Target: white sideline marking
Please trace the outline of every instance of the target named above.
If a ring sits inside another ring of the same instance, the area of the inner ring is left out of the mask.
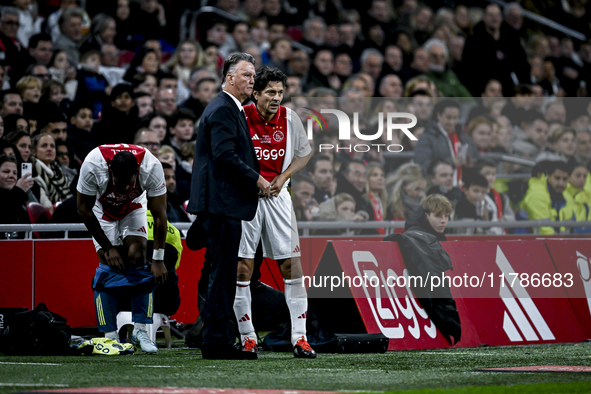
[[[488,353],[466,352],[419,352],[421,354],[443,355],[473,355],[477,356],[486,355],[494,355],[496,354]]]
[[[53,384],[33,383],[0,383],[0,386],[5,386],[26,387],[32,387],[30,386],[37,387],[50,387],[48,386],[55,387],[68,387],[68,385],[66,384]]]
[[[134,367],[138,367],[153,368],[172,368],[172,366],[157,366],[141,365],[134,365]]]
[[[58,363],[36,363],[18,362],[0,362],[0,364],[21,365],[62,365]]]

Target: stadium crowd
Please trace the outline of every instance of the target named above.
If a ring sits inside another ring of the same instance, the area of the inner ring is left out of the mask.
[[[0,20],[0,224],[28,222],[26,203],[38,202],[62,222],[82,222],[76,215],[72,185],[87,154],[101,144],[135,143],[149,149],[163,164],[166,179],[169,222],[191,221],[183,206],[188,199],[198,122],[206,106],[220,91],[221,67],[226,56],[239,51],[253,55],[257,69],[264,65],[284,71],[288,77],[282,104],[297,111],[305,127],[312,118],[304,109],[338,108],[349,116],[358,113],[357,128],[369,135],[379,126],[381,114],[406,112],[416,115],[417,125],[410,129],[416,140],[401,132],[379,142],[402,147],[404,156],[375,149],[356,151],[354,142],[365,143],[354,134],[349,142],[340,140],[337,119],[326,114],[326,128],[312,121],[314,154],[305,169],[293,177],[291,191],[298,220],[368,221],[404,220],[417,210],[426,194],[444,194],[453,204],[452,220],[494,221],[540,219],[585,221],[591,219],[591,99],[591,22],[589,3],[581,0],[510,3],[503,7],[483,1],[377,0],[366,2],[343,0],[292,1],[286,0],[215,0],[202,2],[154,0],[60,1],[4,0]],[[588,38],[583,41],[523,18],[523,8],[574,29]],[[501,222],[498,227],[467,229],[473,233],[506,234]],[[590,229],[542,227],[542,233],[586,232]],[[22,175],[22,163],[32,163],[32,175]],[[526,159],[521,162],[499,160],[500,154]],[[13,233],[1,233],[0,238],[12,237]]]

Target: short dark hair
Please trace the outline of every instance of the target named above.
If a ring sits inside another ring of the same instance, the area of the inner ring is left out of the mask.
[[[16,158],[11,156],[7,156],[2,154],[1,156],[0,154],[0,166],[1,166],[6,162],[10,162],[15,164],[15,165],[17,164],[17,160]]]
[[[29,49],[33,48],[37,48],[39,42],[44,41],[52,42],[52,38],[49,34],[45,33],[40,33],[33,35],[29,40]]]
[[[162,72],[158,74],[158,84],[160,87],[160,82],[164,79],[173,79],[177,80],[177,78],[174,74],[167,72]]]
[[[6,97],[8,94],[12,94],[19,95],[20,98],[20,92],[16,89],[11,89],[13,88],[1,91],[0,92],[0,107],[1,109],[4,104],[4,101]]]
[[[436,119],[436,115],[438,115],[442,113],[448,108],[455,108],[459,110],[460,109],[460,105],[454,100],[449,99],[445,99],[441,101],[435,106],[433,113],[434,118]]]
[[[163,170],[168,169],[173,170],[173,168],[170,164],[165,162],[161,162],[161,163]]]
[[[119,97],[126,92],[131,96],[129,97],[133,97],[133,89],[134,89],[132,85],[127,83],[120,83],[113,87],[113,88],[109,97],[109,101],[114,101]]]
[[[545,169],[547,171],[545,172],[546,176],[551,176],[554,172],[558,170],[566,172],[568,174],[570,174],[569,170],[569,165],[565,162],[561,160],[552,160],[554,161],[549,161],[548,164]]]
[[[287,77],[282,71],[277,68],[270,68],[267,66],[263,66],[256,74],[254,81],[254,85],[253,90],[260,93],[266,88],[269,82],[281,82],[285,89],[287,85]]]
[[[480,186],[486,188],[488,187],[488,182],[484,176],[472,169],[464,169],[464,172],[462,178],[464,185],[465,190],[468,190],[472,185]]]
[[[136,174],[138,169],[138,163],[136,158],[131,152],[127,151],[121,151],[115,154],[111,162],[111,168],[113,176],[126,181],[130,180],[132,176]]]
[[[497,164],[492,160],[488,158],[480,158],[482,159],[478,159],[474,166],[474,169],[478,172],[483,171],[481,170],[485,167],[491,167],[496,168]]]
[[[301,173],[296,173],[291,179],[291,184],[292,190],[297,188],[303,183],[308,183],[314,187],[315,189],[315,185],[314,182],[308,175]]]
[[[440,159],[436,159],[429,167],[428,170],[428,174],[432,176],[435,176],[435,172],[437,167],[440,165],[444,164],[452,167],[453,170],[455,168],[453,164],[451,162],[444,160]]]
[[[344,160],[342,163],[340,168],[340,172],[343,174],[347,174],[349,172],[351,164],[355,163],[363,165],[365,167],[366,165],[364,161],[360,159],[356,158],[350,158],[352,159]]]
[[[252,55],[245,53],[236,53],[229,56],[224,62],[222,72],[222,86],[226,80],[226,74],[234,72],[238,63],[242,61],[246,61],[256,66],[254,57]]]
[[[69,119],[77,115],[80,110],[85,109],[89,109],[93,114],[94,110],[94,104],[88,101],[82,100],[74,100],[68,109],[68,112],[67,112]]]
[[[175,127],[179,121],[186,119],[190,119],[193,123],[196,122],[197,118],[192,110],[182,107],[176,109],[167,120],[167,127]]]
[[[332,163],[331,159],[329,156],[322,154],[317,154],[312,156],[306,166],[306,170],[310,173],[314,173],[316,169],[316,163],[320,161],[328,161]]]

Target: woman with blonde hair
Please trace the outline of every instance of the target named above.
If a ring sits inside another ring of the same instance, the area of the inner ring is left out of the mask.
[[[385,209],[385,205],[388,201],[387,194],[385,187],[385,173],[382,165],[376,162],[369,162],[366,167],[367,170],[365,191],[366,189],[368,191],[362,196],[368,203],[368,207],[372,207],[368,210],[369,216],[369,220],[376,221],[383,221],[386,213]],[[375,230],[380,234],[385,234],[385,229],[381,228]]]
[[[191,72],[194,68],[210,65],[200,44],[195,41],[186,39],[180,42],[171,58],[166,62],[165,67],[169,72],[177,77],[179,82],[178,87],[178,99],[183,101],[189,97],[189,91],[188,84]]]
[[[388,201],[386,218],[390,220],[404,220],[417,213],[420,209],[422,200],[425,196],[425,189],[427,185],[427,181],[423,170],[420,165],[413,163],[405,163],[396,172],[386,180],[386,189],[389,195]]]
[[[59,163],[56,159],[56,154],[55,139],[49,134],[43,133],[34,137],[32,141],[32,154],[36,157],[33,161],[34,168],[37,175],[33,178],[39,186],[39,194],[37,198],[44,207],[53,212],[53,204],[63,201],[71,196],[70,185],[68,178],[63,172]]]

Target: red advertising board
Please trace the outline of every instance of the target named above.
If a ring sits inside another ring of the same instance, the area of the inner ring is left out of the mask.
[[[2,256],[2,275],[0,275],[0,307],[21,308],[25,308],[32,309],[33,305],[33,241],[21,240],[7,241],[0,241],[0,256]]]
[[[462,298],[481,341],[490,346],[583,341],[585,338],[561,283],[553,280],[557,272],[548,253],[543,240],[530,241],[470,242],[446,242],[442,244],[449,254],[454,266],[454,271],[450,272],[454,289]]]
[[[562,274],[563,277],[570,274],[573,278],[573,282],[572,286],[565,286],[565,290],[577,318],[582,328],[586,338],[591,338],[591,242],[588,240],[546,240],[545,243],[558,273]]]
[[[409,287],[391,286],[392,280],[408,275],[397,244],[392,242],[358,241],[335,241],[327,246],[325,253],[332,253],[333,246],[344,275],[353,278],[365,278],[356,283],[354,279],[349,288],[368,333],[381,333],[390,339],[389,350],[397,350],[443,348],[450,346],[415,299]],[[479,342],[476,333],[469,322],[469,318],[465,313],[466,309],[458,304],[462,326],[462,339],[458,346],[477,346]]]

